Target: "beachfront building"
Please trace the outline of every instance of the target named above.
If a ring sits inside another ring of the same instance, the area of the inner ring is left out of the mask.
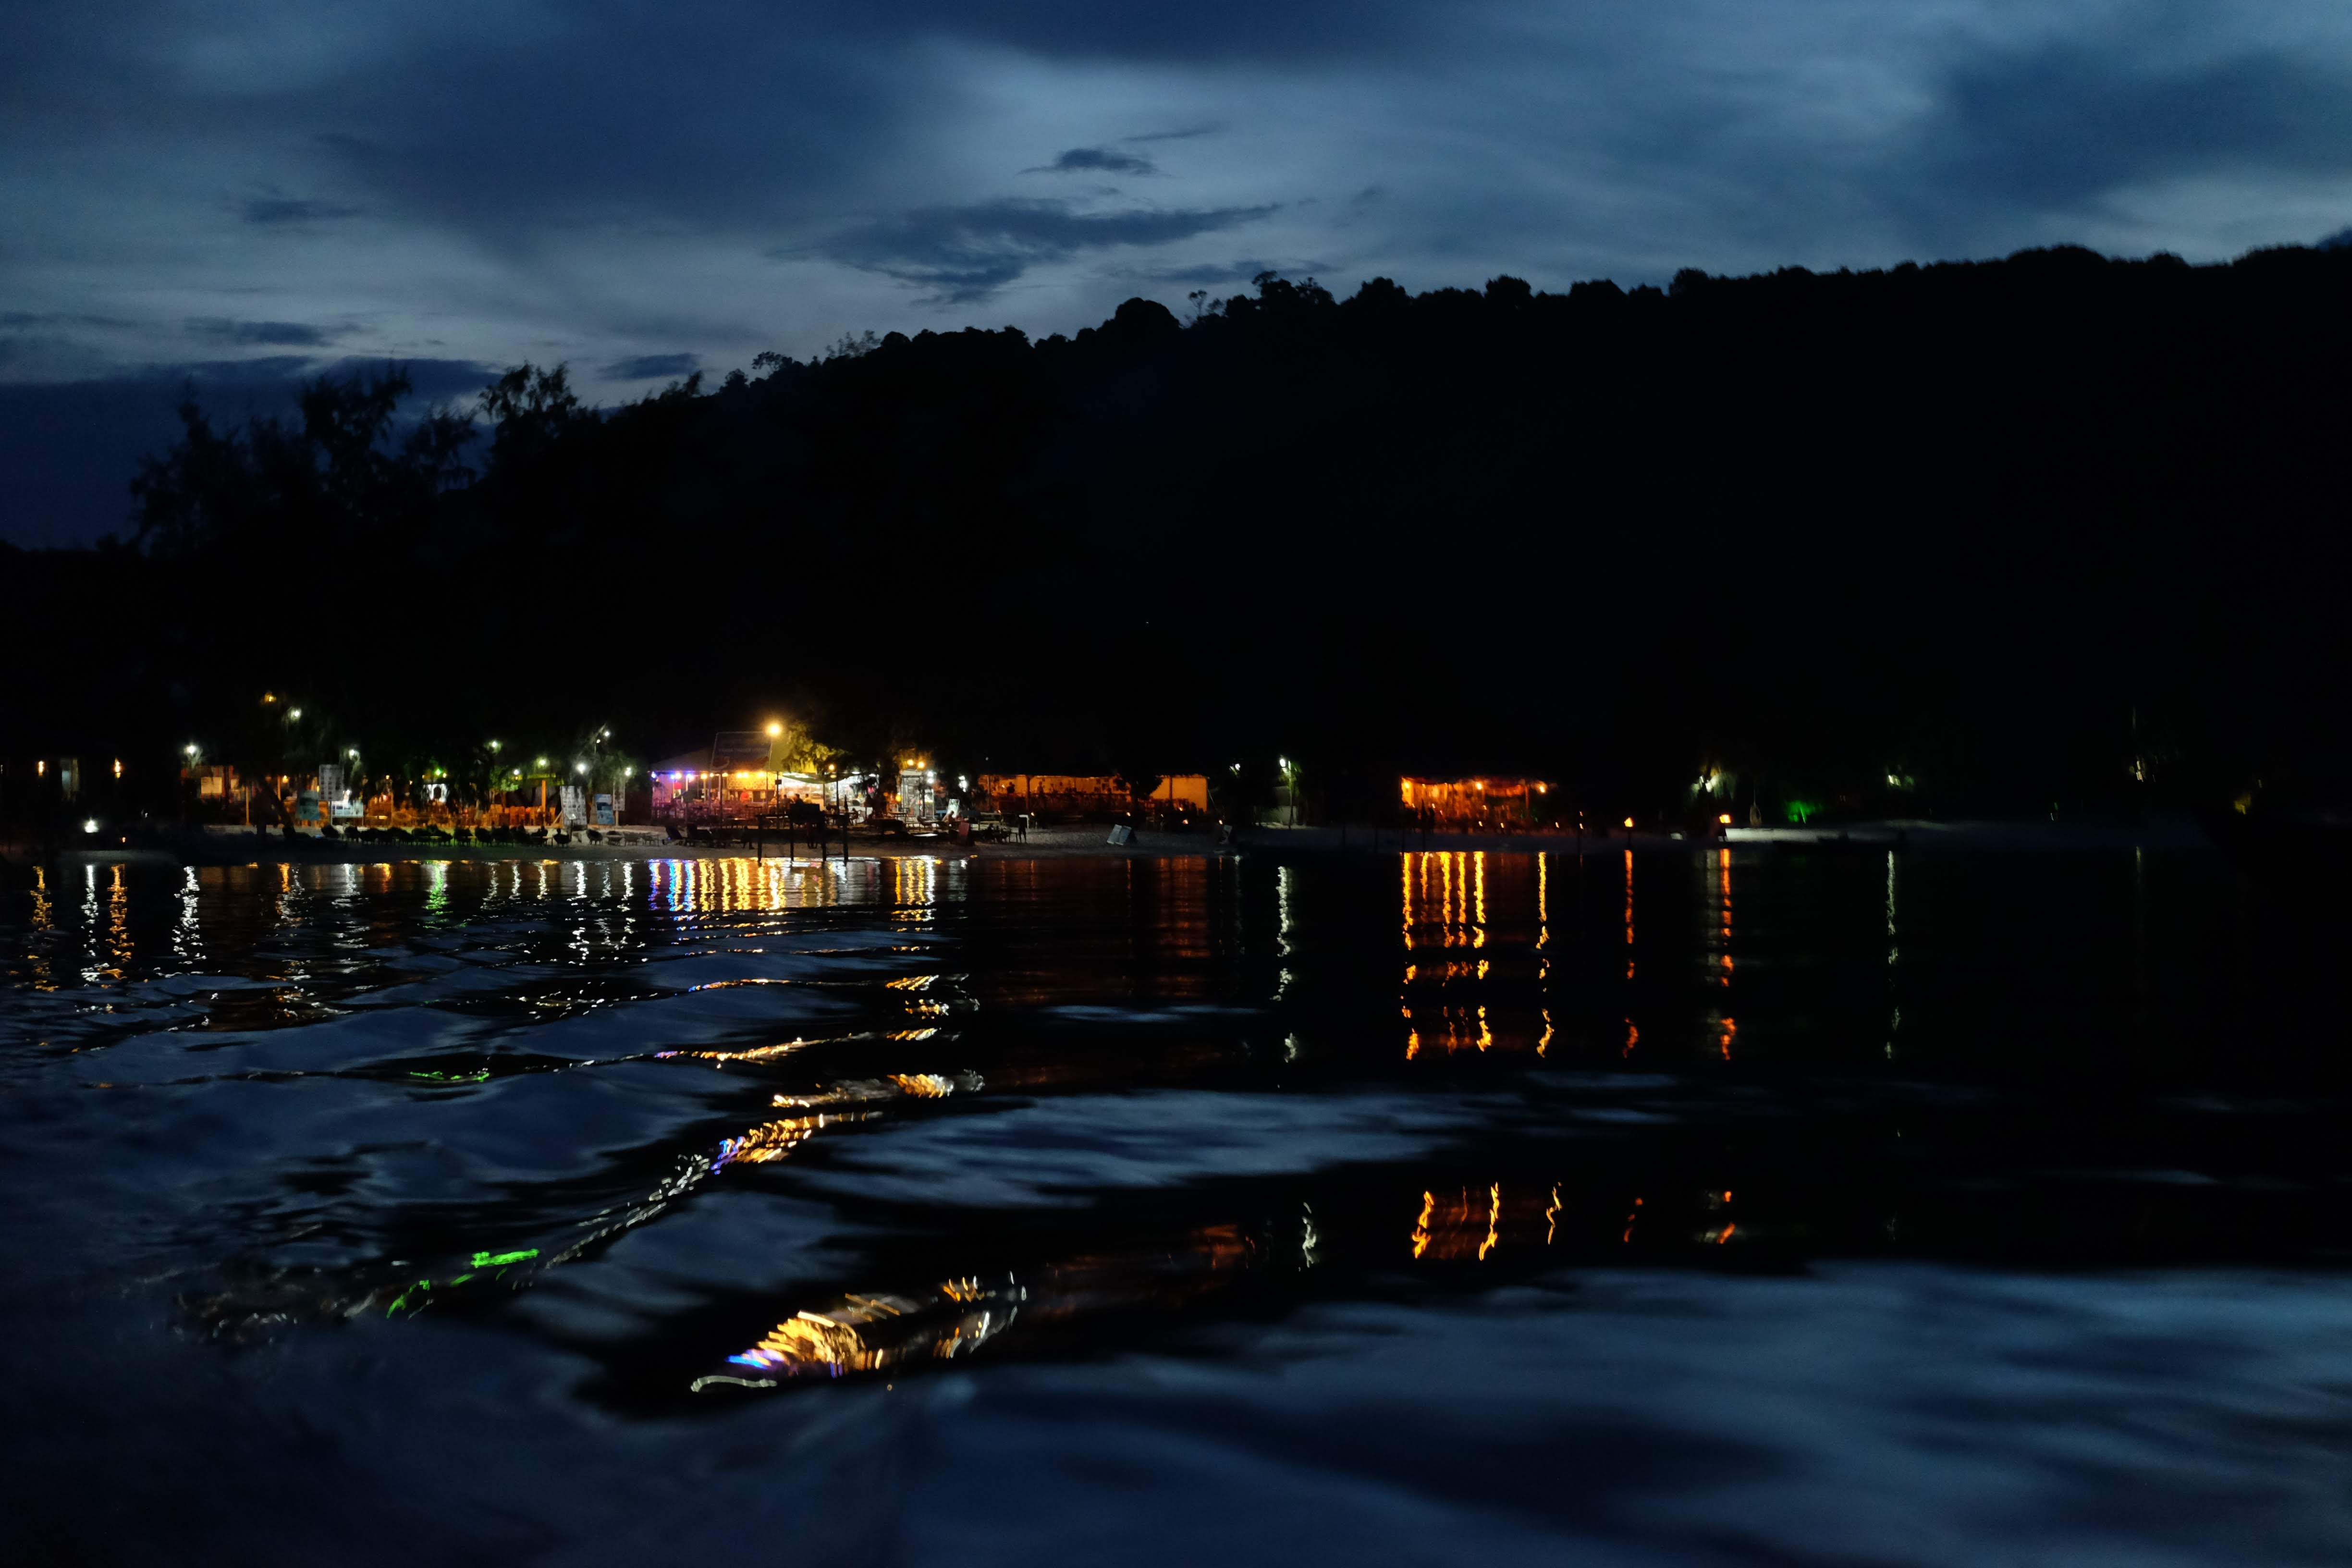
[[[1400,780],[1402,804],[1409,814],[1440,826],[1499,827],[1529,825],[1550,819],[1549,782],[1525,778],[1475,776],[1451,779],[1405,777]]]
[[[779,725],[765,731],[723,731],[715,736],[712,747],[656,763],[651,773],[651,811],[656,822],[734,821],[786,810],[795,802],[808,802],[836,811],[848,780],[824,778],[786,766],[793,743]]]
[[[996,810],[1004,813],[1042,813],[1063,816],[1110,816],[1125,815],[1141,805],[1158,813],[1188,810],[1206,814],[1209,805],[1207,778],[1201,774],[1162,776],[1143,804],[1133,795],[1127,781],[1117,775],[1033,774],[982,774],[976,781],[980,795],[989,798]]]

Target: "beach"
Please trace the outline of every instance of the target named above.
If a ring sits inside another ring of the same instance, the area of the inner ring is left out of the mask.
[[[1711,849],[2011,853],[2210,847],[2207,836],[2187,814],[2152,814],[2144,821],[1883,820],[1818,826],[1730,827],[1718,837],[1664,831],[1619,831],[1604,836],[1539,832],[1466,833],[1356,826],[1254,826],[1224,840],[1214,827],[1194,831],[1138,830],[1129,843],[1112,844],[1109,825],[1091,823],[1040,826],[1008,841],[967,843],[944,834],[883,835],[857,831],[826,839],[822,856],[806,837],[730,846],[668,842],[657,830],[634,829],[635,841],[526,844],[362,843],[304,834],[167,828],[48,843],[17,838],[0,847],[0,860],[21,866],[47,860],[194,865],[372,864],[410,861],[634,861],[684,859],[955,858],[1013,860],[1219,858],[1242,855],[1306,858],[1412,852],[1502,855],[1685,854]]]

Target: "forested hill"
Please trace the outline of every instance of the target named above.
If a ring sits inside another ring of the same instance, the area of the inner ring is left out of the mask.
[[[1819,792],[1904,774],[1948,809],[2119,797],[2133,767],[2175,797],[2329,788],[2347,774],[2346,482],[2352,403],[2352,252],[2281,248],[2211,268],[2062,249],[1885,272],[1678,278],[1668,291],[1592,283],[1545,295],[1513,279],[1412,296],[1379,279],[1347,298],[1273,277],[1186,321],[1140,299],[1073,340],[982,331],[887,337],[813,364],[768,356],[713,391],[693,383],[614,411],[580,406],[558,373],[520,369],[484,394],[472,442],[456,419],[395,424],[396,385],[317,385],[296,422],[219,432],[192,411],[188,441],[142,477],[137,545],[0,562],[32,595],[8,637],[10,730],[90,746],[235,730],[260,689],[296,688],[348,730],[422,756],[502,730],[559,736],[607,721],[647,755],[790,701],[856,747],[917,742],[976,765],[1190,767],[1281,750],[1342,784],[1397,768],[1533,767],[1602,803],[1660,800],[1709,762]]]

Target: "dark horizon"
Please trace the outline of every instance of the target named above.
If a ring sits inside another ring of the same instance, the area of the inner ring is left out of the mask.
[[[1589,284],[1552,296],[1511,278],[1414,296],[1377,279],[1347,299],[1269,274],[1188,322],[1140,298],[1072,339],[981,331],[867,339],[600,411],[547,368],[511,371],[466,416],[401,425],[401,388],[365,374],[312,383],[300,419],[212,423],[148,474],[139,548],[18,557],[39,612],[17,623],[14,730],[61,752],[224,743],[253,728],[259,692],[285,689],[380,756],[452,762],[489,733],[615,726],[645,761],[782,707],[863,757],[917,744],[964,768],[1160,773],[1287,754],[1367,802],[1394,773],[1528,773],[1614,811],[1661,804],[1696,770],[1728,768],[1799,797],[1862,795],[1896,775],[1941,810],[2336,802],[2347,770],[2343,558],[2330,436],[2352,402],[2341,296],[2352,250],[2276,247],[2210,268],[2053,248],[1989,263],[1718,279],[1686,269],[1665,289]],[[95,601],[135,605],[151,648],[81,615]]]
[[[401,372],[415,389],[409,416],[427,405],[471,404],[472,395],[512,366],[454,359],[278,353],[165,364],[62,382],[0,382],[0,544],[24,549],[94,548],[110,537],[128,539],[137,524],[128,479],[178,436],[177,406],[192,394],[225,423],[291,413],[304,384],[318,378]],[[713,387],[730,372],[747,371],[773,348],[744,351],[734,363],[705,364],[694,354],[650,355],[601,370],[630,369],[636,391],[586,398],[589,406],[609,411],[693,374]],[[1988,266],[2042,252],[2090,249],[2071,242],[1992,257],[1903,260],[1884,266],[1838,266],[1829,276],[1872,275],[1906,269]],[[2304,245],[2288,239],[2192,266],[2227,268],[2263,251],[2302,248],[2330,250],[2352,247],[2352,226]],[[905,328],[861,323],[861,331],[839,331],[806,356],[814,362]],[[1696,268],[1680,268],[1669,277],[1696,274],[1729,283],[1816,270],[1793,262],[1767,270],[1715,276]],[[1188,289],[1181,298],[1171,286],[1151,300],[1184,318],[1212,291]],[[1592,277],[1562,284],[1557,293],[1601,285],[1629,291],[1667,283]],[[573,369],[575,386],[600,379],[598,366]],[[914,327],[913,331],[992,330],[970,321],[956,328]],[[2161,250],[2146,257],[2105,255],[2111,261],[2151,260],[2172,255]],[[1463,286],[1440,283],[1427,292]]]

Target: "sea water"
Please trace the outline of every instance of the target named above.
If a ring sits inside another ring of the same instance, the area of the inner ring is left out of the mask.
[[[745,1553],[783,1563],[2340,1562],[2352,1551],[2352,1161],[2338,929],[2287,917],[2217,857],[2194,853],[1937,855],[1821,847],[1642,855],[1394,854],[1325,858],[510,861],[169,869],[74,863],[0,889],[0,1552],[20,1562],[607,1563]]]

